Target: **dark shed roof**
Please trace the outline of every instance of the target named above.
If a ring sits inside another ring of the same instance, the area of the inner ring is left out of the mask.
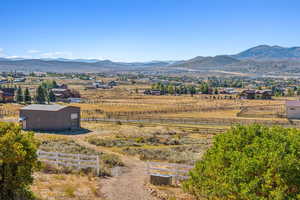
[[[26,106],[20,109],[23,110],[34,110],[49,111],[58,111],[68,106],[64,106],[56,104],[52,105],[37,104],[33,104],[31,105]]]

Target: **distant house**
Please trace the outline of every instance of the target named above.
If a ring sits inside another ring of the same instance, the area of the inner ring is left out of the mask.
[[[15,89],[13,88],[4,88],[0,89],[0,101],[6,103],[14,102],[15,93]]]
[[[107,83],[107,85],[112,87],[117,86],[117,82],[115,81],[111,81]]]
[[[218,93],[223,94],[235,94],[238,92],[233,88],[225,88],[218,91],[220,92]]]
[[[287,118],[290,119],[300,119],[300,101],[299,101],[293,100],[295,101],[286,101],[286,110]]]
[[[57,88],[64,89],[68,89],[68,86],[65,84],[61,84],[60,86],[59,84]]]
[[[158,95],[156,96],[161,95],[162,95],[162,92],[159,90],[146,90],[145,89],[144,94],[149,95]]]
[[[111,83],[112,85],[107,84],[101,81],[97,81],[93,83],[93,86],[97,88],[106,89],[110,89],[114,86],[111,86],[115,84],[113,83],[115,82]]]
[[[74,90],[59,88],[54,88],[52,89],[51,89],[55,96],[57,101],[67,101],[68,98],[80,98],[80,93],[78,91]]]
[[[54,89],[51,89],[55,96],[56,96],[57,100],[67,99],[67,98],[71,97],[71,91],[68,89],[56,88],[52,88]]]
[[[271,99],[272,97],[272,90],[257,90],[256,93],[256,99]]]
[[[255,92],[255,90],[251,90],[247,89],[247,90],[242,91],[240,95],[242,99],[255,99],[256,90]]]
[[[0,84],[4,84],[8,83],[8,80],[6,79],[1,79],[0,82]]]
[[[241,98],[244,99],[271,99],[272,97],[272,90],[252,90],[248,89],[243,91],[242,91],[240,95]]]
[[[96,89],[97,87],[93,85],[89,85],[91,86],[87,86],[86,85],[85,90]]]
[[[18,78],[14,79],[14,82],[25,82],[26,80],[26,78]]]
[[[97,88],[102,85],[103,85],[105,84],[101,81],[96,81],[93,83],[91,84]]]
[[[80,103],[84,101],[80,98],[68,98],[68,102],[73,103]]]
[[[76,129],[80,128],[80,107],[69,106],[55,105],[49,105],[33,104],[28,106],[27,106],[20,109],[20,122],[24,130],[30,130],[51,131],[68,130],[72,129]]]

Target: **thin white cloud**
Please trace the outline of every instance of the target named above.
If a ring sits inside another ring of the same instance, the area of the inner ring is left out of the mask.
[[[43,58],[72,58],[73,56],[72,52],[46,52],[48,53],[44,53],[40,54],[40,57]]]
[[[30,54],[36,54],[42,52],[38,50],[30,49],[32,50],[28,50],[27,53]]]
[[[14,55],[12,56],[5,56],[5,58],[12,59],[18,59],[16,58],[22,59],[20,58],[25,59],[30,59],[33,57],[29,56],[18,56]]]

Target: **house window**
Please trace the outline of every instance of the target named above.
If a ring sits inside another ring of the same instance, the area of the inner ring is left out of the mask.
[[[73,120],[78,119],[78,113],[71,113],[71,119]]]
[[[289,110],[295,110],[295,108],[289,108]]]

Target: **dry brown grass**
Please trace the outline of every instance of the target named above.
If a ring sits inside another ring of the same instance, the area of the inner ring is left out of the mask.
[[[34,183],[31,188],[34,193],[39,199],[44,200],[48,200],[52,199],[54,200],[58,199],[63,200],[83,200],[81,199],[90,200],[98,200],[102,199],[100,192],[100,182],[99,178],[91,176],[84,176],[76,174],[77,175],[71,174],[49,174],[38,172],[34,174]]]
[[[210,99],[209,95],[196,95],[192,97],[189,95],[173,96],[169,95],[161,96],[152,96],[134,92],[137,89],[143,89],[150,88],[150,85],[120,85],[111,89],[103,89],[85,90],[85,87],[94,81],[88,80],[89,81],[74,79],[56,79],[57,82],[61,84],[63,83],[68,84],[69,88],[78,90],[83,98],[88,100],[91,103],[75,103],[70,105],[78,106],[83,110],[81,118],[108,118],[143,119],[158,119],[162,118],[181,119],[186,118],[191,119],[214,118],[218,119],[227,118],[240,118],[236,116],[242,107],[272,105],[283,105],[286,99],[295,99],[295,97],[290,98],[282,97],[279,98],[275,97],[274,100],[257,100],[223,99]],[[30,81],[22,85],[28,85],[33,88],[40,84],[40,79],[45,80],[51,80],[55,78],[34,78]],[[13,104],[5,104],[0,107],[3,110],[17,111],[21,106]],[[97,78],[106,81],[114,79],[112,78]],[[10,117],[18,117],[16,116],[7,116]],[[224,95],[220,95],[224,99]]]

